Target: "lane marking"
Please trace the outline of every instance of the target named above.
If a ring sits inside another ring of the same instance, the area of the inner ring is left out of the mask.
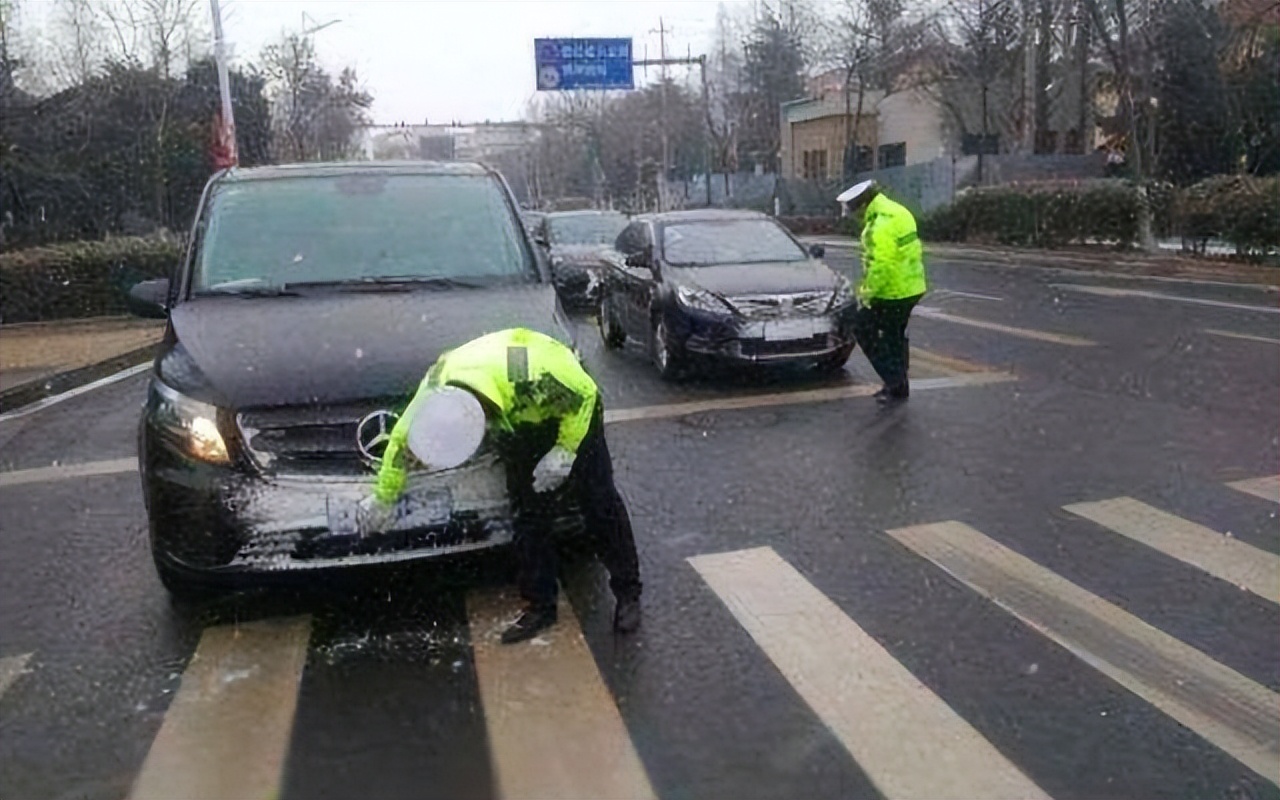
[[[861,384],[821,389],[734,397],[721,397],[716,399],[608,410],[604,413],[607,424],[678,417],[707,412],[826,402],[871,396],[878,390],[877,386]],[[0,488],[88,477],[104,476],[138,471],[137,458],[130,457],[80,463],[0,472]],[[987,385],[1017,380],[1015,375],[1002,372],[982,372],[983,365],[921,351],[915,351],[922,365],[963,372],[953,376],[912,380],[913,392]]]
[[[987,366],[954,357],[942,355],[935,352],[912,348],[910,352],[911,363],[930,366],[945,372],[964,374],[983,372],[989,370]]]
[[[1280,785],[1280,696],[1104,600],[959,522],[952,521],[887,531],[890,536],[1155,707],[1221,749],[1274,784]]]
[[[1216,336],[1264,343],[1280,345],[1280,339],[1271,338],[1260,336],[1216,329],[1205,329],[1204,333]]]
[[[0,488],[23,485],[31,483],[110,475],[128,472],[138,472],[138,462],[135,457],[124,458],[80,463],[0,472]]]
[[[926,318],[949,322],[1007,334],[1021,338],[1068,346],[1084,347],[1097,345],[1094,341],[1069,335],[1017,327],[946,313],[937,308],[928,306],[917,306],[915,310],[916,315]]]
[[[1074,284],[1052,284],[1053,288],[1107,297],[1136,297],[1216,307],[1275,314],[1280,313],[1280,307],[1237,303],[1201,298],[1186,297],[1144,290]]]
[[[1134,540],[1272,602],[1280,604],[1280,557],[1129,497],[1066,505],[1064,510],[1094,522],[1114,532]]]
[[[0,414],[0,423],[19,418],[41,411],[64,401],[135,376],[151,369],[153,365],[151,361],[147,361],[114,374],[69,390],[15,410]]]
[[[296,617],[206,628],[130,793],[132,800],[278,798],[310,635],[310,617]]]
[[[1232,482],[1227,484],[1229,487],[1275,503],[1280,503],[1280,474]]]
[[[467,603],[473,653],[498,796],[510,800],[518,798],[656,798],[655,793],[612,696],[600,674],[570,605],[561,593],[558,624],[528,644],[502,645],[498,639],[503,628],[518,613],[520,603],[499,591],[471,592]]]
[[[695,556],[688,561],[799,694],[839,740],[883,795],[890,798],[1047,798],[1047,794],[1022,773],[989,742],[770,547],[763,547],[733,552]]]
[[[827,402],[870,396],[879,390],[880,386],[861,384],[821,389],[735,397],[724,397],[707,400],[610,410],[605,411],[605,423],[616,423],[677,417],[714,411],[736,410]],[[981,372],[942,378],[930,378],[911,381],[912,393],[942,389],[986,385],[1016,380],[1016,375],[1000,372]]]
[[[28,653],[20,655],[0,658],[0,697],[4,696],[7,691],[26,671],[25,666],[33,654]]]
[[[1004,301],[1003,297],[978,293],[947,289],[937,289],[930,293],[930,296],[952,296],[990,301]]]

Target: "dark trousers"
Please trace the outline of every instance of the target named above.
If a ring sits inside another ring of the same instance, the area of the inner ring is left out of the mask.
[[[500,445],[507,468],[508,488],[514,511],[515,544],[519,567],[519,588],[524,599],[532,606],[554,606],[557,596],[556,553],[552,524],[567,495],[575,497],[583,515],[587,533],[610,576],[611,589],[617,599],[637,599],[641,591],[637,556],[629,514],[614,482],[611,460],[604,435],[603,411],[598,403],[589,430],[580,446],[572,470],[564,485],[553,491],[540,494],[532,489],[532,472],[539,461],[554,445],[558,428],[553,424],[520,428]]]
[[[909,392],[908,376],[909,360],[909,341],[906,335],[906,329],[912,310],[923,295],[908,298],[891,300],[873,300],[858,310],[854,323],[854,334],[857,342],[888,390],[896,396],[906,396]]]

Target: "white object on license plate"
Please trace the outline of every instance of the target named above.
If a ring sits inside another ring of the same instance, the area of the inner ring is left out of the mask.
[[[825,320],[817,320],[809,318],[800,318],[769,322],[764,325],[764,338],[769,341],[782,340],[790,340],[810,338],[826,330]]]
[[[389,509],[380,508],[375,498],[369,497],[349,506],[354,509],[354,514],[348,514],[340,505],[335,514],[334,504],[330,504],[330,529],[336,533],[358,533],[363,536],[387,532],[442,526],[448,523],[452,513],[452,498],[448,489],[434,489],[427,491],[406,493]]]

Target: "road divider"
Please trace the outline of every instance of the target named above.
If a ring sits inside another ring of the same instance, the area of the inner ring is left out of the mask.
[[[689,562],[807,704],[841,742],[883,796],[893,798],[1047,798],[1046,794],[877,642],[770,547],[691,557]]]
[[[1110,530],[1147,546],[1274,603],[1280,603],[1280,557],[1213,530],[1128,497],[1065,506],[1064,510],[1092,521]]]
[[[1229,487],[1275,503],[1280,503],[1280,475],[1268,476],[1232,482],[1227,484]]]
[[[1280,786],[1280,696],[1104,600],[960,522],[951,521],[887,531],[891,537],[1149,703],[1227,753],[1269,781]]]
[[[284,764],[288,751],[302,672],[305,664],[311,626],[309,617],[296,617],[206,628],[131,791],[130,800],[224,800],[228,798],[279,798]]]
[[[596,665],[572,609],[561,592],[558,611],[559,623],[526,644],[501,645],[500,632],[521,610],[517,597],[498,591],[471,593],[467,600],[470,634],[498,796],[506,800],[541,798],[627,798],[637,800],[656,797],[618,709]]]
[[[1020,338],[1067,346],[1084,347],[1096,345],[1096,342],[1076,336],[1005,325],[998,323],[951,314],[931,306],[917,306],[914,313],[920,317],[959,324],[1002,333]]]
[[[1280,307],[1236,303],[1205,298],[1189,297],[1146,290],[1126,289],[1114,287],[1060,283],[1051,285],[1056,289],[1113,298],[1141,298],[1200,305],[1214,307],[1274,314],[1280,314]]]

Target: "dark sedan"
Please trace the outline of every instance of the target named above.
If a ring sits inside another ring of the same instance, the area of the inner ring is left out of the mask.
[[[556,289],[563,303],[568,306],[594,308],[599,302],[600,275],[604,267],[603,256],[610,250],[618,235],[628,225],[628,217],[618,212],[584,210],[552,213],[545,215],[541,221],[537,238],[540,244],[547,248]]]
[[[852,286],[823,263],[821,245],[807,250],[773,219],[757,212],[704,210],[673,212],[636,217],[620,235],[610,258],[599,315],[601,331],[607,347],[618,348],[630,337],[645,346],[660,374],[668,379],[680,376],[695,359],[706,358],[741,364],[809,363],[822,371],[840,371],[855,347],[852,328],[856,302]]]

